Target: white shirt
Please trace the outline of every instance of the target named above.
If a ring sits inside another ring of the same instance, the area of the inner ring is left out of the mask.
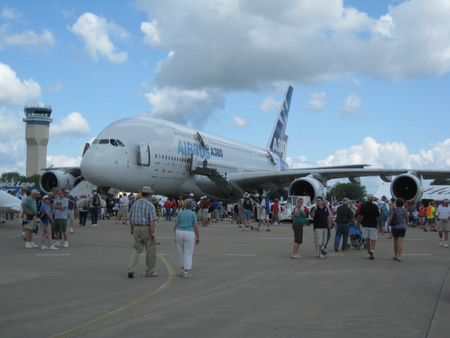
[[[435,215],[439,217],[439,219],[448,219],[450,216],[450,207],[448,206],[439,205],[436,211]]]
[[[129,200],[127,196],[123,196],[120,200],[120,206],[123,207],[128,207],[129,203]]]

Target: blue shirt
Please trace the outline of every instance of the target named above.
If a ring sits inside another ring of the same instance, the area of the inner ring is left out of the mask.
[[[40,211],[40,212],[44,212],[46,215],[47,216],[43,222],[43,223],[47,225],[49,223],[49,219],[48,214],[44,211],[48,210],[50,215],[52,214],[50,206],[44,202],[41,204]]]
[[[176,221],[178,225],[176,230],[189,231],[195,232],[194,225],[194,224],[198,223],[196,214],[191,210],[187,209],[184,210],[178,214]]]
[[[53,204],[65,206],[64,210],[56,209],[54,211],[54,218],[57,219],[67,219],[68,209],[68,201],[65,197],[61,199],[58,197],[56,197]]]

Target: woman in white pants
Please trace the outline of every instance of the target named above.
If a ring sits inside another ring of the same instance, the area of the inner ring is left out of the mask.
[[[192,260],[195,244],[199,244],[199,234],[197,216],[192,210],[192,200],[186,200],[184,204],[184,210],[178,214],[174,228],[175,238],[180,256],[180,261],[181,269],[180,276],[187,278],[191,277],[190,271],[192,267]]]

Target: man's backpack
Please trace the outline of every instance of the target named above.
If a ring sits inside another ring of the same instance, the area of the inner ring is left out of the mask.
[[[249,198],[245,198],[244,201],[243,205],[244,209],[250,209],[252,208],[252,204]]]
[[[100,205],[100,198],[98,194],[94,194],[93,197],[92,206],[97,207]]]

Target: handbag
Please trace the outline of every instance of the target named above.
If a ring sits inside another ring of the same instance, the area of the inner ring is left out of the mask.
[[[37,215],[37,216],[43,223],[46,220],[47,216],[48,215],[44,212],[46,211],[39,211]]]
[[[396,226],[397,224],[397,222],[396,209],[392,210],[394,211],[393,216],[390,223],[390,226]]]

